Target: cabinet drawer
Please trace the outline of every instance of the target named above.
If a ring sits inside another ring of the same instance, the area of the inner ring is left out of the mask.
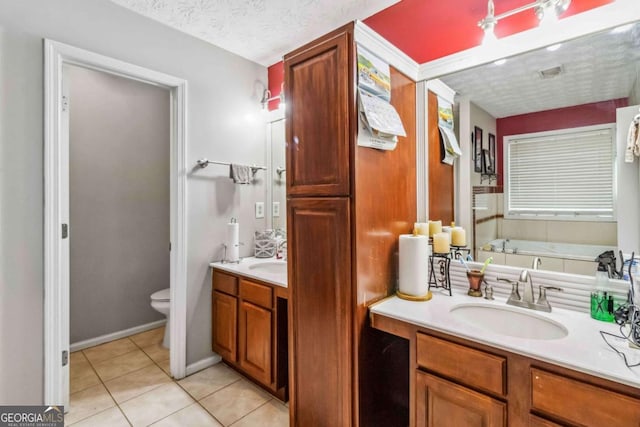
[[[213,289],[232,295],[238,295],[238,278],[235,276],[227,274],[214,270],[212,276],[213,285]]]
[[[566,421],[580,425],[587,425],[636,426],[640,425],[640,400],[582,382],[538,369],[531,368],[531,383],[532,409],[549,414]]]
[[[529,427],[562,427],[561,425],[545,419],[536,416],[530,413],[529,418]]]
[[[421,367],[451,378],[470,386],[479,388],[502,396],[506,395],[506,358],[490,354],[427,335],[418,332],[417,337],[417,363]]]
[[[273,301],[272,294],[273,296],[273,291],[271,287],[244,280],[240,280],[240,295],[243,300],[251,302],[259,306],[270,309],[272,308]]]

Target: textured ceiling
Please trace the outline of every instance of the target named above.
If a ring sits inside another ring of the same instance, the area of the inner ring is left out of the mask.
[[[280,60],[284,54],[352,20],[365,18],[395,3],[400,0],[196,0],[111,0],[116,3],[134,11],[265,66],[269,66]]]
[[[613,99],[628,97],[640,68],[640,22],[631,29],[623,33],[604,32],[564,43],[558,50],[552,52],[544,49],[509,58],[505,64],[499,66],[493,63],[445,76],[440,79],[461,95],[468,95],[474,103],[496,118],[566,107]],[[542,80],[537,71],[562,65],[563,73],[555,77]]]

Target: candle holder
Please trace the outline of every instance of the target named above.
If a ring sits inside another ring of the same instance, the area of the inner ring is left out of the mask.
[[[443,253],[434,253],[429,256],[429,262],[430,268],[428,285],[429,291],[432,288],[440,288],[448,291],[450,296],[452,295],[451,291],[450,270],[451,252]],[[439,274],[435,274],[436,266],[437,266]]]
[[[471,250],[470,248],[466,246],[462,246],[450,245],[451,251],[451,252],[453,259],[463,258],[463,259],[470,254]]]

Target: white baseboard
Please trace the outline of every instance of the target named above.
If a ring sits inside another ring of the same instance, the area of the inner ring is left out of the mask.
[[[104,335],[70,344],[70,352],[81,350],[101,344],[112,341],[163,326],[166,322],[166,319],[164,319],[127,329]]]
[[[194,363],[187,365],[186,370],[186,374],[187,376],[204,369],[214,365],[220,362],[221,358],[219,355],[215,354],[214,355],[200,360]]]

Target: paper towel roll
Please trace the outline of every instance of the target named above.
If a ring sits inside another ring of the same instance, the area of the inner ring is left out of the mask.
[[[226,236],[225,246],[226,244],[226,261],[235,262],[239,260],[239,225],[233,217],[227,225]]]
[[[399,236],[399,291],[405,294],[416,296],[423,296],[427,294],[428,288],[427,263],[428,265],[428,237],[423,235],[410,235],[408,234]]]

